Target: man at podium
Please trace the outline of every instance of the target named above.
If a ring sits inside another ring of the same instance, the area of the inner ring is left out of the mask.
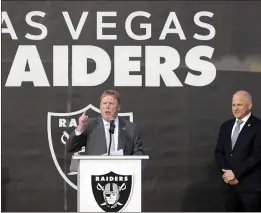
[[[89,118],[85,111],[79,118],[77,128],[71,133],[67,142],[66,147],[68,152],[76,152],[80,150],[85,146],[85,155],[101,155],[105,154],[112,155],[143,155],[143,150],[139,132],[136,125],[133,123],[123,119],[118,116],[120,109],[120,97],[118,92],[113,90],[107,90],[100,96],[100,107],[101,115],[97,117],[93,118]]]

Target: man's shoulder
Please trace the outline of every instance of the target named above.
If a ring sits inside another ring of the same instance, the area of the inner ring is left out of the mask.
[[[89,125],[93,125],[97,123],[101,120],[101,117],[99,116],[94,117],[88,118],[88,123]]]
[[[253,122],[259,125],[261,125],[261,119],[260,119],[257,117],[253,115],[250,116],[248,121]],[[231,123],[235,123],[236,118],[231,118],[227,120],[222,123],[222,126],[230,125]]]
[[[225,120],[222,124],[222,126],[230,125],[230,124],[235,122],[235,118],[231,118],[227,120]]]
[[[257,121],[257,122],[261,122],[261,119],[260,118],[253,115],[251,115],[251,118]]]
[[[119,121],[123,123],[126,127],[136,127],[136,124],[126,119],[120,118],[119,116]]]
[[[261,119],[253,115],[250,116],[251,122],[252,122],[257,125],[260,126],[261,124]]]

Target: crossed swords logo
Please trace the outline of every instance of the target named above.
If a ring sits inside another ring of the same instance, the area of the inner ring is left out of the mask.
[[[126,189],[126,185],[124,182],[119,188],[119,193],[122,191]],[[102,185],[98,183],[96,188],[98,189],[96,190],[103,191],[104,191],[104,187],[102,186],[100,186]],[[108,204],[105,202],[99,205],[103,206]],[[119,202],[117,202],[117,205],[123,206],[121,205],[124,205]]]
[[[65,146],[66,144],[65,138],[67,141],[69,138],[69,134],[65,131],[63,131],[63,133],[61,137],[61,141]],[[81,147],[83,148],[79,151],[74,153],[74,155],[79,155],[80,152],[85,152],[85,147]]]
[[[68,141],[69,137],[69,134],[65,131],[63,131],[63,135],[61,137],[61,142],[65,145],[66,145],[66,141],[64,139],[65,137]]]

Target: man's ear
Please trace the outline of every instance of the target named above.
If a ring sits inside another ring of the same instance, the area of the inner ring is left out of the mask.
[[[248,105],[248,109],[251,110],[252,108],[252,103],[251,101]]]

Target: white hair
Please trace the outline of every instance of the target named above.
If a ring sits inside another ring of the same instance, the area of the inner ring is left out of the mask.
[[[237,91],[234,95],[239,94],[243,94],[245,96],[246,100],[248,103],[252,103],[252,98],[250,93],[244,90],[239,90],[241,91]]]

